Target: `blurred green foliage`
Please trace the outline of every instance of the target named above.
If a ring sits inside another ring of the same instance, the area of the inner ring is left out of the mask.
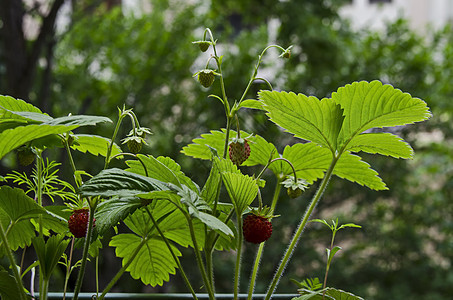
[[[209,89],[202,88],[191,75],[204,68],[209,54],[201,54],[191,42],[201,39],[204,27],[211,27],[224,57],[224,71],[227,94],[230,99],[239,99],[259,54],[267,44],[276,43],[284,47],[293,45],[291,60],[283,61],[270,51],[263,61],[262,75],[270,80],[276,89],[287,90],[325,97],[342,85],[358,80],[381,80],[428,102],[434,116],[430,121],[416,127],[392,128],[415,147],[415,160],[402,161],[372,157],[371,163],[391,189],[386,192],[375,192],[334,178],[314,216],[328,220],[339,217],[341,223],[352,222],[362,225],[363,229],[344,232],[336,241],[342,248],[329,273],[329,285],[350,291],[367,299],[446,299],[453,294],[453,207],[452,106],[453,35],[450,27],[422,36],[412,31],[403,19],[389,25],[383,32],[355,31],[337,15],[338,8],[347,1],[288,1],[268,0],[190,1],[150,0],[152,11],[135,14],[123,13],[118,7],[112,10],[98,9],[92,13],[74,12],[73,22],[57,44],[50,103],[52,115],[61,116],[70,113],[104,115],[113,119],[117,118],[117,106],[133,107],[142,125],[151,128],[153,135],[148,138],[144,152],[174,157],[182,166],[184,171],[201,185],[207,176],[209,164],[189,159],[180,154],[181,148],[202,133],[226,126],[221,103],[207,95],[220,93],[218,81]],[[283,216],[274,220],[274,236],[266,246],[255,292],[264,292],[284,249],[314,190],[314,186],[300,198],[291,201],[283,193],[276,212]],[[292,293],[297,289],[288,278],[323,277],[325,248],[329,241],[329,233],[313,223],[304,234],[277,292]],[[285,144],[299,142],[268,123],[263,113],[250,110],[240,114],[242,129],[259,134],[283,148]],[[231,292],[233,273],[233,258],[223,253],[216,256],[218,292]],[[248,278],[256,247],[246,246],[242,278]],[[170,291],[186,292],[177,275],[163,288]],[[96,173],[103,167],[76,159],[77,167]],[[271,198],[274,179],[269,176],[263,196],[265,202]],[[123,290],[131,292],[133,283],[126,275],[123,279]],[[253,98],[264,85],[256,83],[247,97]],[[102,263],[105,270],[118,262],[107,262],[110,253]],[[113,128],[102,128],[100,134],[110,136]]]

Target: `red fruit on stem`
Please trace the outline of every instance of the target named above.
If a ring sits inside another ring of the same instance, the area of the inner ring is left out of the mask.
[[[244,139],[245,140],[239,139],[241,140],[233,140],[229,145],[229,156],[232,162],[238,166],[240,165],[247,160],[250,155],[250,147],[248,142]]]
[[[243,232],[245,240],[252,243],[258,244],[265,241],[269,239],[272,234],[272,225],[268,218],[261,216],[250,214],[244,219],[243,226]]]
[[[77,209],[79,210],[74,210],[68,221],[68,226],[71,233],[77,238],[85,237],[87,233],[89,218],[89,210],[87,209]],[[94,218],[93,222],[93,226],[95,226],[94,224],[95,220]]]

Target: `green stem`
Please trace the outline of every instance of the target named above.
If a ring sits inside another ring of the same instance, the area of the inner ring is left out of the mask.
[[[125,116],[124,109],[120,112],[118,121],[115,127],[113,135],[108,148],[105,160],[104,170],[105,169],[107,168],[110,161],[110,157],[114,143],[115,140],[119,130],[122,120]]]
[[[40,300],[46,300],[48,295],[49,279],[47,278],[45,279],[43,279],[40,286],[40,294],[39,296]]]
[[[86,265],[88,257],[89,248],[91,243],[91,238],[93,231],[93,217],[95,212],[97,201],[92,201],[95,203],[90,203],[89,208],[89,219],[87,233],[85,240],[80,268],[79,270],[75,288],[74,293],[73,300],[77,300],[78,299],[78,295],[80,292],[83,281]]]
[[[13,252],[12,252],[7,239],[2,223],[0,221],[0,237],[3,244],[3,247],[9,260],[11,268],[19,290],[19,299],[24,300],[28,299],[25,293],[25,289],[22,282],[14,257]]]
[[[260,243],[258,250],[257,251],[257,252],[253,269],[250,281],[248,295],[248,300],[252,300],[254,290],[255,286],[255,283],[258,272],[260,262],[264,248],[265,244],[265,242]]]
[[[249,286],[248,300],[251,300],[252,298],[255,286],[255,283],[259,267],[260,262],[262,255],[265,243],[266,242],[262,242],[259,246],[255,260],[254,266]],[[281,184],[282,180],[280,179],[279,179],[276,184],[274,193],[271,205],[271,211],[274,212],[276,207],[281,190]]]
[[[259,54],[257,65],[256,63],[254,71],[249,81],[247,86],[242,95],[238,103],[239,104],[244,100],[246,95],[252,84],[256,78],[258,71],[259,68],[262,61],[262,58],[267,50],[274,47],[277,48],[278,48],[283,51],[286,51],[281,46],[275,45],[269,45],[264,49],[260,55]]]
[[[146,208],[147,214],[148,214],[154,226],[165,243],[171,254],[181,274],[186,285],[190,291],[193,297],[193,299],[198,299],[193,288],[188,279],[179,260],[173,250],[170,243],[163,233],[159,227],[157,222],[152,215],[147,206]]]
[[[340,156],[334,156],[330,166],[326,172],[322,181],[319,188],[314,196],[297,229],[279,266],[269,287],[268,291],[266,295],[265,300],[269,300],[273,293],[291,256],[293,251],[296,246],[299,239],[313,211],[325,190],[331,177],[333,173],[334,168]]]
[[[43,184],[43,166],[42,153],[39,149],[38,152],[36,159],[37,176],[36,181],[37,179],[36,187],[37,191],[36,192],[36,200],[39,206],[42,206]],[[42,215],[40,215],[39,218],[39,235],[43,237],[42,219]]]
[[[327,262],[325,275],[323,285],[323,300],[325,299],[326,289],[327,283],[327,279],[330,267],[330,263],[331,261],[329,256],[327,256]],[[335,236],[336,231],[334,229],[333,232],[330,246],[330,250],[329,254],[330,254],[333,248],[333,247]],[[336,224],[335,227],[336,229]]]
[[[75,183],[77,187],[80,187],[79,181],[78,183],[75,173],[76,175],[76,170],[77,170],[71,153],[69,144],[67,138],[63,137],[62,138],[68,157],[73,173]]]
[[[65,300],[66,296],[67,287],[69,279],[71,272],[71,268],[73,251],[74,247],[75,237],[72,237],[71,245],[70,250],[66,273],[64,286],[63,295],[63,300]]]
[[[237,247],[236,254],[237,252],[236,259],[235,271],[234,286],[234,300],[238,299],[240,280],[240,269],[241,265],[242,249],[243,238],[242,225],[242,215],[237,213],[238,221],[237,220],[238,226],[238,236]]]
[[[121,268],[116,274],[115,276],[104,289],[102,293],[99,297],[98,299],[100,300],[104,299],[105,296],[116,283],[127,269],[129,266],[133,261],[143,246],[147,243],[148,239],[146,236],[137,247],[132,254],[130,258]]]
[[[192,221],[189,215],[184,211],[183,212],[185,217],[186,217],[189,227],[190,233],[194,246],[194,250],[198,266],[209,297],[209,299],[214,300],[215,296],[209,280],[207,276],[206,270],[201,256],[194,229]]]

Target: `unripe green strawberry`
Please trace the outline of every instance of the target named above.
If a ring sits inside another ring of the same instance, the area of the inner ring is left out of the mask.
[[[199,47],[202,52],[206,52],[208,49],[211,43],[207,41],[200,41],[198,44]]]
[[[302,194],[303,190],[299,188],[288,187],[287,189],[287,193],[289,197],[293,199],[298,197]]]
[[[71,233],[77,238],[81,238],[86,236],[88,227],[89,217],[89,210],[87,209],[77,209],[79,210],[74,210],[68,221],[68,226]],[[93,222],[93,224],[95,220],[94,218]],[[94,224],[92,225],[95,226]]]
[[[243,225],[243,234],[246,241],[257,244],[261,243],[267,240],[271,237],[272,233],[272,225],[268,218],[261,216],[253,214],[248,214],[244,220]]]
[[[127,144],[128,148],[131,153],[135,154],[139,153],[142,147],[142,145],[141,138],[137,137],[132,137],[127,140]]]
[[[206,52],[211,44],[212,44],[211,42],[204,40],[200,41],[196,41],[191,43],[196,44],[200,47],[199,48],[202,52]]]
[[[212,70],[208,69],[204,69],[204,70],[199,71],[198,76],[198,80],[202,86],[206,88],[210,87],[213,83],[215,79],[215,72]]]
[[[233,139],[233,140],[229,145],[229,156],[231,160],[234,164],[238,166],[240,165],[247,160],[250,155],[250,147],[248,141],[244,139]]]
[[[17,158],[19,165],[23,166],[27,166],[33,163],[33,162],[35,158],[35,154],[30,147],[19,150],[17,153]]]

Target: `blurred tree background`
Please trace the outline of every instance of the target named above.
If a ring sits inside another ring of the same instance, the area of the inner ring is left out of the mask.
[[[283,61],[272,50],[265,57],[261,73],[278,89],[325,97],[342,85],[359,80],[381,80],[428,102],[434,117],[428,122],[394,130],[411,142],[416,154],[414,160],[402,161],[374,156],[368,158],[389,187],[389,191],[378,193],[336,178],[315,212],[316,217],[360,224],[364,228],[340,232],[336,242],[343,247],[329,274],[328,284],[354,293],[368,299],[446,299],[453,294],[453,153],[452,149],[453,85],[453,36],[450,26],[423,36],[412,31],[403,19],[389,24],[384,31],[353,30],[347,21],[339,17],[338,10],[346,1],[312,0],[291,1],[269,0],[182,1],[174,0],[149,0],[140,2],[149,10],[132,11],[121,9],[121,1],[86,0],[82,1],[47,0],[39,1],[0,0],[0,93],[28,100],[51,115],[83,114],[104,115],[116,120],[118,107],[133,107],[142,125],[153,129],[144,153],[174,157],[188,175],[201,185],[208,175],[209,163],[191,160],[180,153],[181,148],[202,133],[224,127],[225,119],[221,104],[207,95],[220,92],[218,81],[209,89],[202,88],[191,75],[206,65],[207,54],[201,54],[191,42],[201,39],[205,27],[211,28],[224,58],[224,71],[227,94],[231,100],[241,96],[259,54],[266,45],[275,43],[285,47],[293,44],[291,60]],[[311,224],[304,234],[277,291],[292,294],[297,288],[289,279],[301,280],[307,277],[323,277],[325,253],[330,237],[326,228]],[[285,247],[316,186],[296,200],[290,200],[282,192],[277,213],[283,216],[274,220],[274,236],[266,246],[256,292],[264,292]],[[262,136],[283,150],[285,145],[299,142],[266,121],[266,115],[250,110],[240,114],[242,129]],[[216,257],[218,292],[230,292],[233,278],[233,257],[219,253]],[[111,268],[119,267],[106,237],[101,263],[107,278],[101,278],[101,284],[110,280]],[[247,245],[243,265],[243,291],[245,291],[256,246]],[[117,291],[132,292],[152,290],[124,275]],[[95,174],[102,169],[102,158],[85,161],[76,156],[77,167]],[[66,14],[67,22],[60,30],[55,30],[56,15],[62,8],[70,2],[71,12]],[[176,292],[187,292],[177,274],[161,290]],[[23,21],[35,20],[36,35],[29,35],[23,28]],[[0,162],[1,175],[15,166],[11,157]],[[113,130],[112,126],[102,126],[97,133],[109,137]],[[253,98],[264,85],[255,84],[247,97]],[[268,187],[263,190],[264,199],[270,201],[272,190]],[[60,159],[65,154],[55,151],[48,154]],[[84,288],[94,290],[89,278]],[[190,250],[187,258],[183,263],[191,264]]]

